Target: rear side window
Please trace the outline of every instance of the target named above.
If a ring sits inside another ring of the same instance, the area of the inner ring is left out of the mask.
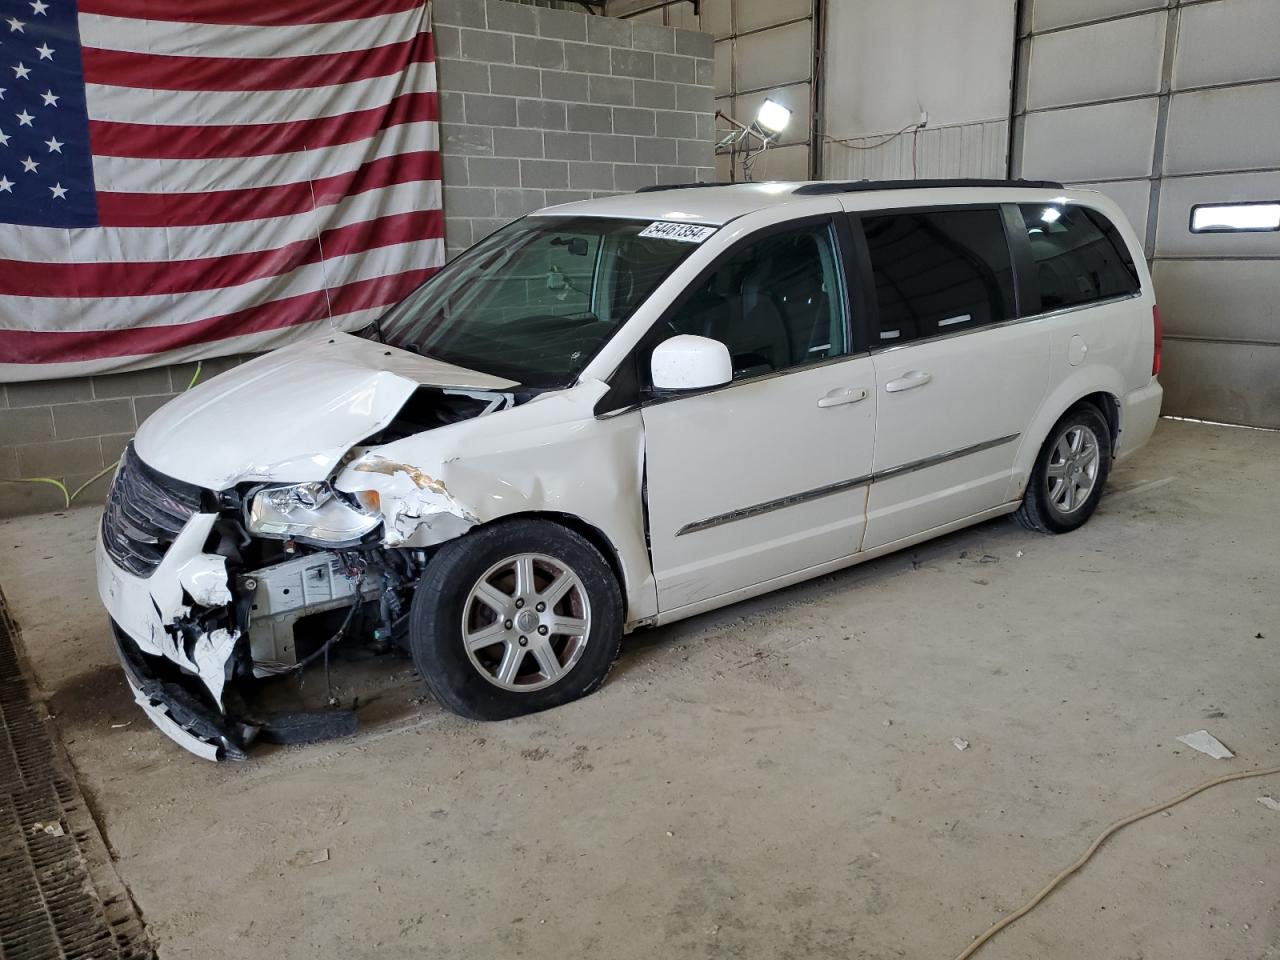
[[[874,279],[880,328],[872,333],[873,345],[890,345],[1012,319],[1015,315],[1012,269],[1002,217],[997,209],[906,211],[862,217]]]
[[[1140,286],[1137,272],[1127,248],[1115,227],[1101,214],[1083,207],[1060,204],[1023,204],[1020,209],[1027,232],[1037,277],[1042,312],[1138,293]]]

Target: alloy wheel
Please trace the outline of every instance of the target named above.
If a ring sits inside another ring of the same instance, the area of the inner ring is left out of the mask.
[[[1070,514],[1077,510],[1089,499],[1097,482],[1101,461],[1101,455],[1098,437],[1090,427],[1077,423],[1064,431],[1053,448],[1045,473],[1049,501],[1060,514]]]
[[[564,563],[543,554],[521,553],[491,566],[472,587],[463,606],[462,637],[469,659],[485,679],[502,689],[518,692],[533,692],[555,683],[577,663],[585,649],[591,629],[591,612],[587,591],[580,577]]]

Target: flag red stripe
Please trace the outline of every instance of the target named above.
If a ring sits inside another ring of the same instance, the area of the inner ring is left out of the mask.
[[[229,287],[283,274],[320,260],[322,255],[330,259],[397,244],[441,238],[443,234],[443,211],[436,209],[382,217],[324,231],[319,242],[314,238],[292,242],[274,249],[179,261],[44,263],[0,260],[0,295],[37,297],[81,298],[136,297],[183,293]]]
[[[83,47],[82,56],[85,81],[89,83],[162,90],[227,91],[280,90],[335,85],[402,72],[410,63],[426,63],[434,60],[432,34],[424,32],[411,39],[374,48],[338,53],[276,58],[234,58],[166,56]]]
[[[90,120],[90,136],[93,153],[98,156],[129,157],[153,159],[204,159],[276,155],[318,149],[371,138],[383,129],[414,122],[438,121],[438,97],[434,91],[399,95],[384,106],[333,116],[279,123],[216,125],[156,125]]]
[[[298,214],[312,210],[312,190],[316,207],[337,202],[343,198],[394,184],[418,181],[440,180],[441,161],[439,151],[416,151],[373,160],[350,172],[310,181],[235,190],[169,194],[98,192],[99,223],[105,227],[142,227],[193,226],[260,219]]]
[[[247,4],[240,0],[80,0],[77,10],[81,13],[139,19],[196,23],[256,26],[282,26],[345,21],[396,13],[421,6],[424,0],[274,0],[268,3]]]
[[[322,319],[327,314],[326,295],[323,290],[261,304],[221,316],[180,324],[128,328],[106,331],[46,331],[0,330],[0,356],[10,363],[59,363],[151,354],[244,335],[276,330]],[[439,270],[432,267],[354,282],[330,290],[328,296],[334,316],[395,303]]]

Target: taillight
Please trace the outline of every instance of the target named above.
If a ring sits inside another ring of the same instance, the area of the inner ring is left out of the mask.
[[[1153,324],[1154,336],[1152,366],[1152,377],[1156,376],[1160,373],[1161,365],[1163,332],[1161,314],[1158,306],[1153,305]]]

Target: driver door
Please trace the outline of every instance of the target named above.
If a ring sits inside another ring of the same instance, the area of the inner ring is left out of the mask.
[[[672,331],[710,337],[726,343],[734,362],[734,379],[727,385],[695,393],[658,398],[643,407],[649,535],[660,611],[665,613],[794,574],[857,553],[865,526],[875,424],[875,372],[869,355],[849,356],[850,331],[848,297],[835,223],[824,217],[786,224],[748,237],[708,271],[673,314]]]

